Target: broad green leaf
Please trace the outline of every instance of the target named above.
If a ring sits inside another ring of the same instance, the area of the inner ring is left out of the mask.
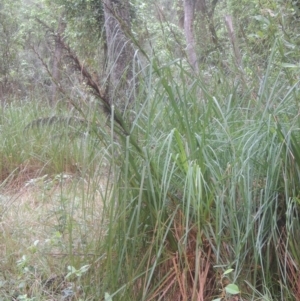
[[[226,292],[233,295],[241,293],[240,292],[240,291],[237,285],[233,284],[230,284],[226,286],[225,289]]]

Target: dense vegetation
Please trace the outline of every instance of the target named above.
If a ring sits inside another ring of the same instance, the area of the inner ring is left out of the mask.
[[[66,0],[45,1],[3,0],[0,4],[0,93],[1,103],[0,144],[0,243],[0,300],[143,300],[300,300],[300,224],[299,213],[300,199],[299,68],[300,51],[299,8],[296,1],[199,1],[193,1],[192,31],[188,32],[183,20],[187,21],[188,1],[131,1],[123,20],[118,17],[120,7],[113,11],[107,6],[110,1]],[[114,40],[130,45],[125,51],[132,59],[125,67],[112,50]],[[108,37],[107,21],[115,15],[121,33]]]

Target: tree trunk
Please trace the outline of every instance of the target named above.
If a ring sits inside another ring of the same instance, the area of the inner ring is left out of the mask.
[[[108,78],[109,76],[108,88],[107,90],[110,103],[118,106],[120,110],[125,110],[126,106],[133,100],[134,85],[133,80],[133,72],[132,68],[133,66],[134,50],[130,41],[126,36],[126,30],[130,30],[130,19],[129,0],[104,0],[104,7],[105,27],[107,44]]]
[[[184,0],[184,30],[187,46],[186,50],[187,54],[188,60],[195,73],[198,73],[199,69],[198,65],[197,56],[195,48],[195,41],[193,31],[194,13],[196,0]]]
[[[61,74],[60,70],[60,66],[62,53],[62,46],[60,42],[59,43],[59,38],[55,37],[55,48],[53,57],[52,72],[52,76],[51,97],[51,105],[53,106],[56,104],[57,100],[57,85],[60,81]],[[61,37],[63,34],[66,27],[66,24],[63,19],[63,16],[61,16],[59,22],[57,32],[57,36]]]
[[[211,35],[212,42],[218,47],[218,40],[214,24],[213,16],[214,14],[215,8],[219,0],[213,0],[212,2],[208,2],[209,4],[207,5],[207,1],[205,0],[196,0],[197,4],[197,11],[198,9],[201,13],[203,18],[207,21],[209,30]]]
[[[233,25],[232,18],[230,15],[226,15],[225,17],[225,21],[227,28],[230,40],[232,44],[234,52],[235,60],[236,65],[238,69],[242,69],[242,58],[240,50],[237,42]]]

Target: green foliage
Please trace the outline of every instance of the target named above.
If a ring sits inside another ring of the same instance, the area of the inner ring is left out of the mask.
[[[20,52],[22,48],[21,42],[22,40],[19,33],[20,27],[20,15],[19,13],[20,1],[2,1],[0,9],[0,54],[0,96],[4,96],[7,94],[12,94],[15,89],[19,89],[20,85],[18,76],[18,72],[20,69],[19,51]]]
[[[239,47],[243,55],[243,65],[240,71],[227,56],[231,47],[223,27],[217,22],[223,53],[215,50],[204,64],[198,76],[189,73],[182,50],[183,32],[175,22],[173,2],[169,12],[162,14],[169,2],[159,3],[154,7],[151,2],[136,1],[133,31],[136,44],[146,38],[152,40],[138,46],[147,54],[151,52],[149,61],[144,60],[139,82],[140,90],[133,107],[115,122],[113,109],[110,118],[99,112],[97,100],[86,105],[80,100],[74,103],[77,111],[62,105],[50,110],[41,100],[16,102],[1,108],[0,156],[1,190],[16,186],[25,189],[33,187],[39,192],[33,206],[7,201],[1,194],[1,240],[6,242],[2,251],[0,290],[5,297],[26,300],[46,300],[49,294],[54,298],[75,296],[79,299],[132,300],[173,300],[179,296],[184,300],[205,299],[220,300],[237,294],[244,299],[279,300],[294,300],[299,293],[298,280],[300,261],[298,242],[300,238],[299,217],[300,196],[299,87],[299,53],[296,11],[291,2],[267,1],[232,1],[216,10],[216,19],[226,10],[237,18],[235,24]],[[16,39],[1,43],[1,52],[8,45],[12,56],[8,73],[11,81],[18,62],[17,54],[22,54],[22,73],[28,73],[27,82],[31,79],[41,82],[47,78],[46,71],[38,70],[50,63],[53,40],[44,25],[34,20],[38,17],[55,29],[58,21],[57,11],[69,23],[64,37],[88,65],[95,67],[98,59],[105,61],[105,57],[96,55],[102,23],[102,1],[47,1],[31,4],[19,15],[13,4],[5,2],[2,23],[9,28],[8,37],[20,30]],[[79,85],[77,75],[69,70],[67,62],[64,71],[68,79],[60,83],[69,91],[76,90],[81,96],[90,91]],[[45,62],[39,64],[18,48],[20,40],[26,46],[34,46]],[[32,212],[27,222],[17,219],[25,212]],[[12,21],[12,16],[23,16],[18,27]],[[72,189],[66,193],[63,186],[71,182]],[[36,89],[33,96],[39,97],[45,93]]]
[[[289,84],[282,72],[277,73],[271,67],[277,51],[275,47],[263,82],[258,86],[254,85],[251,90],[258,98],[239,99],[232,87],[224,83],[222,89],[214,91],[214,96],[200,79],[189,84],[191,78],[180,64],[159,68],[152,66],[156,73],[155,87],[149,81],[145,87],[146,102],[142,102],[129,137],[118,136],[118,143],[113,143],[110,148],[112,161],[117,169],[113,197],[118,203],[117,208],[111,208],[110,227],[103,247],[108,255],[103,265],[110,271],[107,281],[103,286],[104,291],[115,291],[111,298],[147,299],[155,295],[164,279],[159,272],[170,259],[174,253],[182,254],[182,261],[193,274],[196,268],[187,261],[196,249],[189,249],[190,232],[196,231],[196,242],[205,253],[204,242],[209,241],[218,265],[235,264],[236,282],[245,294],[264,294],[272,288],[272,295],[276,296],[285,293],[285,287],[274,286],[274,275],[287,264],[284,253],[276,254],[271,246],[282,245],[282,250],[291,245],[290,257],[295,256],[295,238],[289,237],[289,243],[277,235],[285,226],[286,206],[296,208],[294,203],[286,204],[283,199],[289,200],[299,188],[290,189],[299,182],[294,175],[286,183],[286,170],[292,171],[287,155],[297,159],[297,137],[288,138],[288,133],[278,120],[282,118],[288,122],[297,117],[294,113],[297,106],[295,90],[296,86],[285,89]],[[141,281],[146,288],[143,296],[136,293],[132,284]],[[248,290],[258,281],[263,283],[257,292]],[[174,280],[176,285],[180,286],[177,275],[170,272],[167,276]],[[229,285],[227,292],[237,291],[236,286]],[[151,258],[156,258],[151,268],[147,264]],[[270,258],[276,256],[275,264],[270,265]],[[174,78],[174,74],[180,75],[181,82]],[[246,278],[249,284],[245,288],[243,282]],[[224,92],[228,94],[228,98],[222,99]],[[287,270],[283,270],[279,277],[283,277]],[[289,141],[296,146],[289,147]],[[112,135],[115,130],[112,123]]]
[[[226,294],[231,295],[237,295],[241,293],[239,287],[236,285],[232,283],[227,284],[224,288],[223,283],[224,279],[228,277],[228,273],[229,274],[233,271],[234,271],[233,269],[229,269],[225,271],[224,272],[221,277],[220,282],[220,284],[222,288],[222,296],[221,298],[217,298],[212,301],[220,301],[224,298],[226,298]]]
[[[57,0],[53,2],[61,9],[67,23],[67,27],[64,35],[68,40],[68,42],[75,51],[81,56],[89,60],[89,65],[97,64],[93,60],[95,55],[97,54],[97,50],[104,34],[104,20],[103,5],[102,1],[91,0],[78,0],[74,1],[66,0]]]
[[[85,265],[80,268],[81,269],[76,269],[76,268],[72,266],[68,266],[68,271],[69,271],[67,275],[66,274],[66,279],[73,277],[77,277],[80,278],[83,274],[87,272],[90,266],[89,265]]]
[[[105,126],[105,118],[101,121],[101,125],[93,125],[93,116],[97,111],[91,111],[90,122],[82,122],[82,119],[74,116],[62,115],[58,108],[56,111],[38,103],[30,102],[23,102],[2,108],[1,129],[1,138],[2,142],[0,150],[1,154],[0,167],[2,180],[11,180],[17,176],[28,178],[27,172],[29,171],[29,176],[33,178],[47,174],[59,174],[63,172],[67,172],[74,173],[81,172],[85,173],[87,166],[92,166],[96,167],[92,161],[96,158],[91,155],[99,143],[99,138]],[[45,116],[54,116],[51,118],[39,118]],[[30,174],[32,167],[33,169],[34,174]],[[68,140],[67,144],[61,143]]]
[[[157,3],[153,5],[153,3],[139,0],[135,0],[134,3],[135,11],[135,15],[132,21],[132,30],[140,46],[145,49],[150,49],[151,55],[155,56],[159,61],[164,62],[180,57],[184,56],[184,50],[183,50],[185,43],[183,32],[179,27],[177,23],[176,12],[176,3],[168,3],[164,5]]]

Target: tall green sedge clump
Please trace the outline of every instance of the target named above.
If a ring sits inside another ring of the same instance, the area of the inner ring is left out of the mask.
[[[290,88],[283,72],[272,70],[276,49],[274,48],[267,71],[259,86],[252,85],[249,78],[249,97],[240,98],[230,86],[225,84],[220,94],[214,93],[201,77],[192,77],[179,62],[162,67],[151,64],[153,78],[144,84],[146,99],[141,103],[128,135],[120,135],[110,150],[119,155],[112,160],[120,169],[116,174],[112,196],[114,205],[103,249],[106,255],[103,265],[106,271],[103,287],[106,297],[116,300],[219,300],[238,294],[247,301],[256,298],[293,300],[299,293],[299,280],[296,272],[299,268],[298,241],[300,232],[298,220],[299,194],[298,125],[297,84]]]

